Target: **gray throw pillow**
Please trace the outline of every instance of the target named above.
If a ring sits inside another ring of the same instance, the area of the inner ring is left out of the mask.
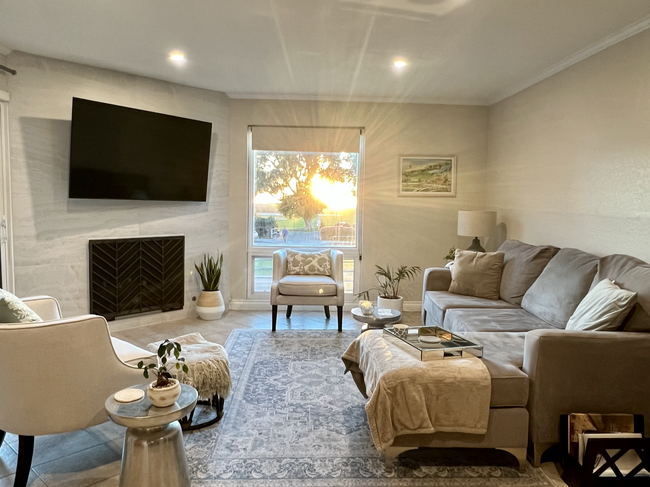
[[[519,306],[526,292],[539,276],[549,262],[557,253],[560,249],[556,247],[547,245],[537,246],[531,245],[515,240],[506,240],[497,250],[504,253],[504,262],[499,293],[500,299],[512,304]]]
[[[287,250],[287,275],[331,275],[330,251],[328,250],[312,253]]]
[[[42,322],[43,320],[21,300],[10,292],[0,289],[0,323],[27,323]]]
[[[563,248],[551,260],[525,294],[521,305],[526,311],[556,327],[563,328],[589,290],[597,270],[598,257],[577,249]]]
[[[622,289],[609,279],[604,279],[591,289],[578,306],[566,325],[566,330],[587,330],[596,331],[617,330],[636,302],[637,293]]]
[[[449,291],[456,294],[467,295],[488,299],[495,300],[499,299],[499,287],[504,257],[503,252],[476,252],[456,249],[454,263],[450,268],[452,280]]]

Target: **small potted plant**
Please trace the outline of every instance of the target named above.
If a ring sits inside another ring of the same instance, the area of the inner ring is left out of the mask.
[[[378,282],[378,285],[357,295],[358,298],[363,298],[369,301],[370,291],[374,290],[378,291],[379,295],[377,299],[377,308],[386,308],[393,309],[403,312],[403,298],[399,294],[399,287],[402,280],[409,280],[414,278],[422,269],[417,266],[407,266],[403,265],[395,269],[391,269],[387,264],[386,268],[376,265],[376,269],[375,276]]]
[[[194,265],[201,279],[202,289],[197,304],[197,312],[200,318],[204,320],[215,320],[220,318],[225,310],[225,306],[222,294],[219,288],[222,271],[223,259],[223,254],[217,251],[217,257],[215,260],[212,256],[205,254],[202,262],[198,265]]]
[[[179,381],[171,376],[168,370],[168,359],[173,355],[176,360],[175,368],[188,374],[188,366],[184,363],[185,359],[180,357],[181,347],[179,343],[166,340],[158,347],[158,364],[149,364],[145,365],[143,361],[138,362],[138,368],[143,370],[143,376],[148,380],[150,371],[155,374],[156,380],[150,383],[147,388],[147,395],[151,403],[157,407],[168,407],[175,403],[180,394],[181,390]]]

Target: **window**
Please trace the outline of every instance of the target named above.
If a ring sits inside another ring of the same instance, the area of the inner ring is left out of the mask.
[[[278,248],[302,248],[306,250],[333,247],[344,252],[345,293],[353,293],[358,272],[357,262],[360,250],[360,213],[358,199],[362,163],[363,129],[356,128],[249,127],[250,194],[249,221],[249,297],[269,292],[272,278],[272,252]]]

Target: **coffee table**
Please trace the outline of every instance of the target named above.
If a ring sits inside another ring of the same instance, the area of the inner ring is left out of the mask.
[[[146,396],[147,383],[132,387],[145,391],[145,396],[138,401],[130,403],[122,403],[115,401],[112,394],[105,402],[105,407],[112,421],[127,428],[124,441],[119,487],[160,487],[191,487],[189,472],[183,442],[182,430],[178,420],[188,415],[196,406],[198,394],[194,387],[181,383],[181,394],[173,406],[162,408],[154,407]]]
[[[383,312],[390,311],[390,316],[380,316],[377,312],[376,308],[371,315],[364,315],[359,307],[356,307],[351,310],[352,315],[355,320],[366,324],[362,325],[361,333],[374,329],[382,329],[387,325],[397,323],[401,318],[401,311],[390,309],[382,309]]]

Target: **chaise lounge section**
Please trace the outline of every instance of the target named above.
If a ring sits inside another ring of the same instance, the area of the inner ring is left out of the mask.
[[[643,414],[650,419],[650,325],[650,266],[641,260],[625,255],[613,255],[600,258],[577,249],[536,246],[509,240],[498,249],[505,254],[498,299],[489,299],[450,293],[451,273],[447,268],[427,268],[424,275],[422,320],[425,325],[442,327],[450,331],[465,334],[471,340],[484,345],[484,360],[492,376],[493,394],[513,381],[517,380],[516,374],[509,374],[513,367],[523,372],[528,383],[527,410],[529,414],[529,453],[533,465],[539,466],[542,454],[550,447],[560,442],[559,424],[561,415],[575,412]],[[617,331],[580,331],[564,330],[567,322],[588,292],[603,279],[613,280],[622,288],[638,293],[637,303]],[[646,420],[646,434],[650,434],[650,421]]]

